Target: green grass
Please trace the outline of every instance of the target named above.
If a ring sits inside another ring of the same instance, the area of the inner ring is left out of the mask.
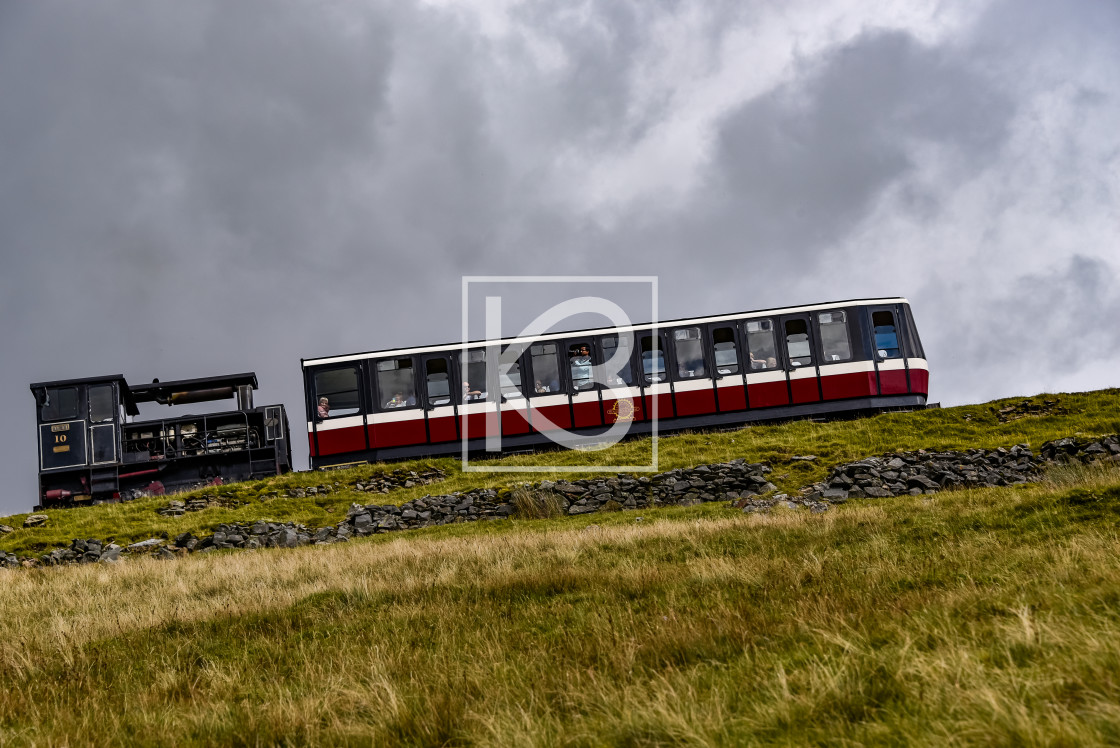
[[[1120,432],[1120,389],[1084,393],[1036,396],[1034,401],[1057,400],[1053,414],[1023,418],[1000,424],[995,411],[1024,399],[1012,398],[987,404],[882,415],[872,418],[822,423],[803,421],[750,427],[730,431],[675,434],[658,439],[658,468],[665,470],[744,457],[750,461],[767,463],[775,467],[771,479],[781,490],[790,491],[824,478],[830,466],[882,452],[927,449],[990,448],[1024,442],[1036,447],[1046,440],[1072,435],[1097,435]],[[300,473],[195,492],[217,494],[244,504],[236,508],[213,508],[167,519],[154,511],[168,502],[166,498],[145,499],[118,505],[46,511],[51,520],[43,527],[22,529],[25,513],[0,519],[18,531],[0,537],[0,550],[29,555],[68,545],[73,538],[98,538],[123,544],[153,537],[173,537],[183,532],[208,533],[219,524],[265,519],[321,526],[339,523],[351,503],[400,503],[431,493],[448,493],[478,487],[502,487],[519,482],[571,476],[554,473],[462,473],[459,460],[450,458]],[[648,464],[652,456],[650,439],[632,439],[601,451],[556,451],[507,458],[493,463],[518,466],[543,464],[561,466]],[[345,487],[376,472],[400,468],[419,471],[434,466],[447,472],[447,481],[381,494],[359,493]],[[329,494],[303,498],[266,498],[270,492],[336,483],[340,488]],[[790,456],[816,454],[816,462],[790,462]]]

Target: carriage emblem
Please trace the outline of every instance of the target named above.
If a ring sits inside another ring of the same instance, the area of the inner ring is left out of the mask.
[[[630,422],[634,421],[636,411],[637,407],[631,398],[616,400],[614,404],[608,412],[615,417],[615,422]]]

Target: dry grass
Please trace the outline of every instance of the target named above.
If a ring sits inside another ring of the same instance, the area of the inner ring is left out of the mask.
[[[510,493],[510,501],[514,505],[517,517],[523,519],[547,519],[560,517],[564,513],[562,499],[556,492],[546,489],[534,488],[526,484],[513,489]]]
[[[420,533],[327,547],[195,557],[172,563],[143,560],[115,567],[71,567],[0,575],[0,744],[85,745],[121,744],[565,745],[874,744],[1101,745],[1120,739],[1120,474],[1114,467],[1055,474],[1051,484],[855,503],[820,516],[790,511],[751,516],[712,506],[494,525],[454,528],[460,536]]]

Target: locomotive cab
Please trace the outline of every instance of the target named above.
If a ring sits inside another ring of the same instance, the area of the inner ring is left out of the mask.
[[[106,490],[109,486],[96,487],[95,480],[107,472],[116,477],[115,466],[118,462],[121,426],[127,415],[136,416],[138,412],[136,403],[122,375],[66,380],[33,384],[31,388],[36,400],[39,447],[41,503],[90,500],[98,489]]]

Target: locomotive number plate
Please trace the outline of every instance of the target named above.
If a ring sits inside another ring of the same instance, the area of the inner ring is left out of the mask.
[[[51,432],[54,433],[66,431],[70,430],[70,424],[59,424],[51,426]]]

